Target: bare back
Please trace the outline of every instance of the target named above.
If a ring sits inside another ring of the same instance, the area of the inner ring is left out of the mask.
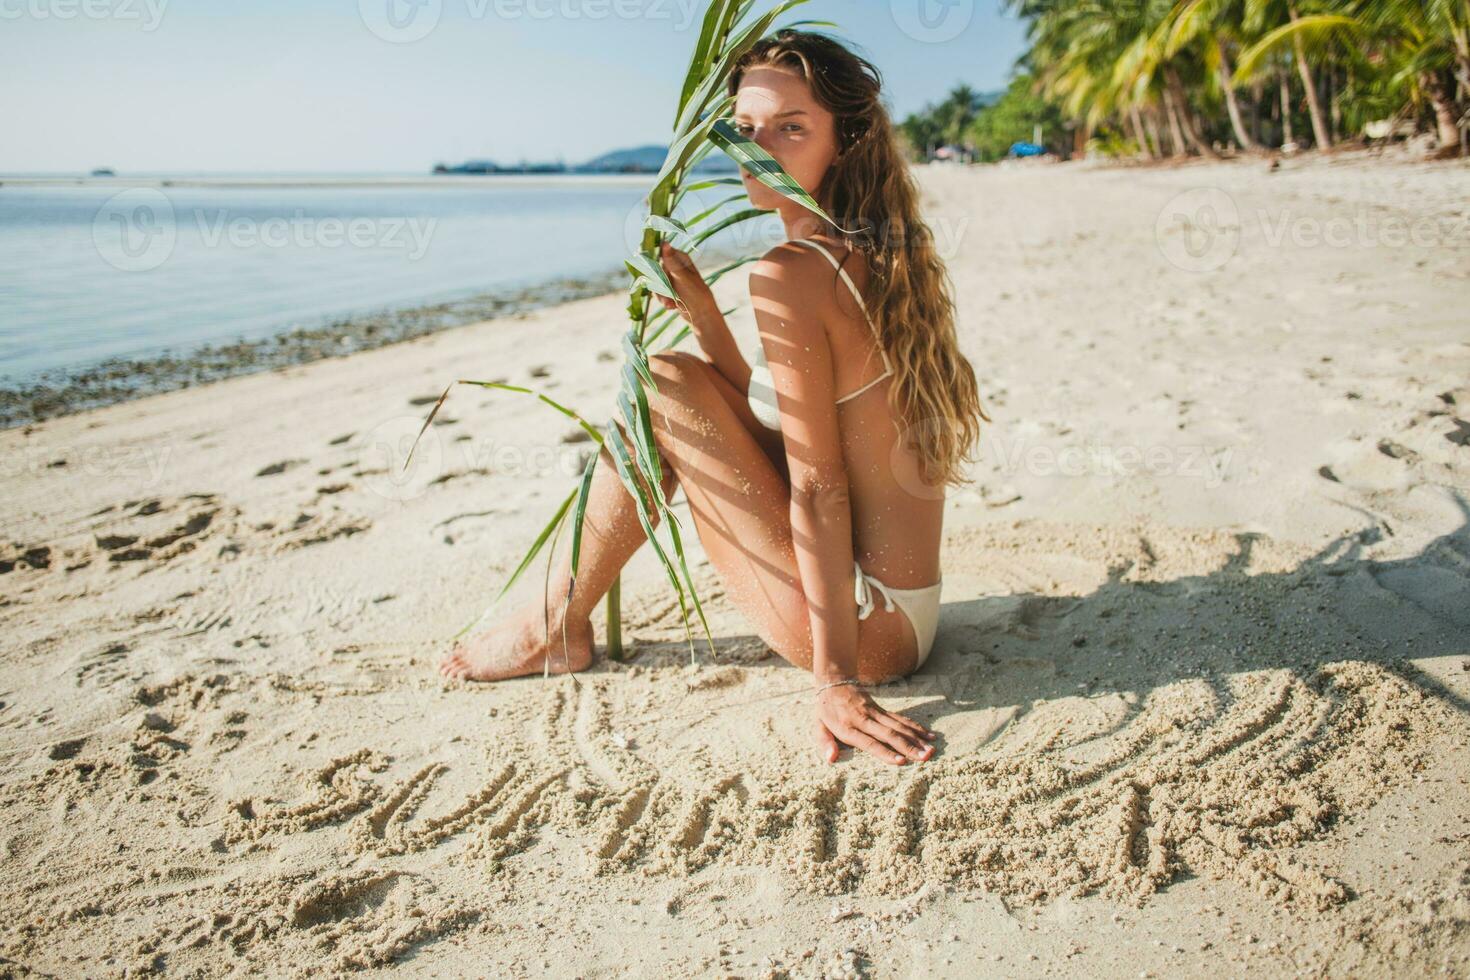
[[[903,445],[887,398],[894,378],[890,376],[836,407],[848,477],[854,541],[854,556],[861,566],[895,588],[922,588],[938,582],[945,498],[943,486],[933,487],[922,482],[917,453]],[[828,276],[817,277],[815,291],[833,353],[835,391],[852,392],[884,372],[878,343],[858,304],[835,270]],[[869,274],[860,257],[843,242],[823,239],[860,292],[866,290]]]

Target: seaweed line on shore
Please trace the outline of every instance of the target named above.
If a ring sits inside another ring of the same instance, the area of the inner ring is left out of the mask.
[[[620,266],[598,275],[556,278],[545,282],[408,308],[383,310],[336,318],[319,326],[307,326],[257,338],[201,345],[183,353],[168,349],[142,357],[113,357],[91,365],[46,371],[26,381],[0,381],[0,430],[147,396],[376,348],[476,322],[517,316],[549,306],[610,293],[626,285],[627,270]]]

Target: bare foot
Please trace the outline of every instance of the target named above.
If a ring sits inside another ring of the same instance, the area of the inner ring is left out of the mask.
[[[459,642],[439,663],[439,672],[446,676],[482,681],[491,681],[544,672],[549,657],[549,673],[564,673],[585,670],[592,662],[593,638],[590,620],[566,623],[566,645],[564,654],[561,625],[553,618],[548,641],[543,610],[537,604],[534,609],[527,607],[495,627],[472,635]]]

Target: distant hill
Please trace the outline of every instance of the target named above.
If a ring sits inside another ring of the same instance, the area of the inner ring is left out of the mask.
[[[475,160],[453,166],[439,163],[432,169],[435,174],[556,173],[641,173],[656,174],[663,165],[668,149],[666,145],[651,144],[637,147],[611,151],[580,164],[570,165],[555,163],[501,165],[489,160]],[[734,174],[739,170],[736,164],[719,149],[711,151],[695,168],[697,173]]]

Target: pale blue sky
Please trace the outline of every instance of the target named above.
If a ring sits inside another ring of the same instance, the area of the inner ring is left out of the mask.
[[[0,173],[83,171],[105,165],[123,172],[425,172],[435,161],[557,159],[575,163],[615,148],[666,142],[683,67],[695,42],[705,0],[0,0]],[[883,73],[888,103],[898,118],[938,99],[959,82],[983,91],[1002,87],[1023,47],[1021,25],[994,0],[811,0],[782,17],[826,19]]]

